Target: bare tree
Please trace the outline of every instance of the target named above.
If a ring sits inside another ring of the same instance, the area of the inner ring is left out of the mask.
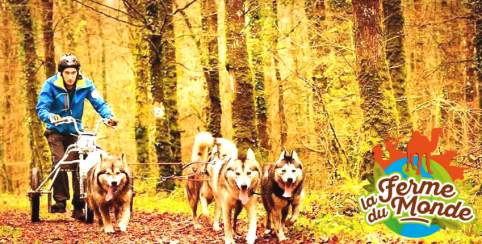
[[[396,107],[394,97],[387,66],[381,26],[381,15],[380,0],[355,0],[352,2],[354,11],[355,23],[355,48],[357,64],[356,70],[357,74],[357,81],[360,89],[361,105],[364,116],[363,129],[365,137],[360,152],[361,172],[363,178],[365,174],[372,172],[374,161],[371,149],[382,142],[387,137],[389,132],[393,137],[398,137],[397,124]]]
[[[135,99],[136,103],[135,110],[135,132],[136,148],[137,162],[146,165],[140,165],[137,170],[137,173],[141,175],[145,175],[149,173],[149,153],[148,108],[148,83],[146,82],[148,79],[148,56],[149,50],[148,43],[146,40],[146,30],[142,28],[138,28],[134,26],[130,26],[131,51],[134,60],[134,69]],[[130,16],[129,21],[137,25],[141,25],[146,24],[142,21],[146,11],[146,5],[144,1],[136,1],[122,0]]]
[[[43,21],[42,28],[43,32],[45,63],[44,63],[46,78],[53,76],[56,72],[55,61],[54,36],[53,23],[53,0],[42,0],[42,13]]]
[[[474,38],[475,58],[476,66],[475,64],[477,74],[478,92],[479,98],[478,105],[479,109],[482,109],[482,13],[482,0],[471,0],[472,6],[472,12],[474,16],[475,20],[475,34]],[[479,130],[479,139],[482,139],[482,130]],[[482,116],[479,117],[479,122],[482,122]]]
[[[251,37],[248,43],[249,52],[251,57],[252,70],[254,81],[256,108],[256,113],[258,137],[260,142],[260,146],[264,155],[269,149],[269,137],[267,127],[268,123],[267,104],[265,95],[264,64],[262,36],[262,21],[266,21],[266,16],[262,15],[266,7],[260,5],[260,0],[249,0],[249,24]]]
[[[220,89],[219,60],[218,37],[217,29],[218,25],[217,8],[215,0],[202,0],[202,26],[204,34],[204,38],[202,38],[202,50],[200,50],[202,54],[203,73],[206,81],[207,89],[207,99],[206,106],[204,109],[206,129],[216,137],[222,137],[221,130],[221,118],[222,112],[220,96]]]
[[[233,138],[241,153],[245,153],[250,147],[257,152],[257,134],[254,95],[254,91],[252,75],[249,65],[247,45],[246,44],[247,39],[244,33],[246,30],[244,4],[244,0],[231,0],[226,2],[226,29],[227,49],[231,51],[227,56],[227,65],[226,67],[235,86],[235,92],[234,99],[232,103],[233,110],[232,111],[234,136]]]
[[[384,34],[386,42],[386,56],[389,62],[389,71],[391,78],[394,94],[396,101],[396,106],[400,122],[399,129],[399,133],[405,137],[403,138],[409,138],[413,130],[413,124],[412,115],[407,98],[407,74],[405,48],[404,19],[402,8],[401,0],[383,0],[384,27],[385,27]],[[409,139],[404,139],[400,145],[404,146]]]
[[[9,64],[9,60],[13,58],[11,48],[12,42],[11,33],[9,28],[11,24],[10,21],[10,17],[7,10],[1,7],[0,12],[3,17],[2,19],[3,35],[3,47],[2,54],[3,52],[4,61],[2,67],[4,67],[4,78],[2,83],[0,83],[0,88],[2,90],[0,98],[5,105],[3,111],[4,111],[0,117],[0,161],[2,169],[2,177],[3,181],[2,184],[5,189],[0,189],[9,192],[13,192],[12,182],[6,164],[7,161],[4,149],[5,148],[9,149],[9,144],[5,143],[5,138],[4,136],[6,133],[4,126],[9,110],[10,96],[8,90],[11,83],[10,77],[12,72],[8,70]]]
[[[32,149],[31,163],[31,167],[35,167],[39,168],[41,175],[48,172],[49,152],[46,141],[43,135],[43,128],[41,122],[36,113],[36,106],[38,98],[37,92],[40,83],[36,75],[39,68],[37,64],[38,60],[36,51],[35,36],[31,14],[30,6],[28,0],[9,0],[11,11],[16,21],[20,28],[20,32],[22,36],[22,41],[21,48],[24,55],[22,59],[24,73],[26,81],[25,86],[26,90],[25,95],[25,102],[27,105],[27,114],[26,118],[29,130],[30,145]]]
[[[166,0],[161,2],[164,8],[163,13],[165,14],[163,18],[165,26],[165,30],[162,37],[162,66],[163,72],[162,76],[164,88],[165,104],[165,109],[167,118],[170,137],[170,149],[172,153],[172,160],[176,162],[181,162],[181,130],[179,126],[179,117],[177,95],[177,81],[178,77],[177,70],[175,36],[173,20],[173,0]]]
[[[174,161],[171,140],[171,136],[169,132],[169,120],[166,111],[165,87],[164,80],[165,62],[163,62],[164,46],[168,45],[166,37],[166,31],[168,25],[172,25],[172,18],[170,10],[167,5],[161,6],[159,1],[148,1],[147,4],[148,30],[149,28],[150,60],[149,64],[150,72],[150,77],[151,93],[153,98],[154,108],[156,111],[154,142],[157,155],[157,162],[169,162]],[[175,174],[173,165],[160,165],[160,170],[159,174],[163,176]],[[172,181],[159,182],[157,188],[170,191],[174,189],[175,185]]]

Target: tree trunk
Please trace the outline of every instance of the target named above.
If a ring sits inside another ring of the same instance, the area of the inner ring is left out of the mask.
[[[364,0],[353,0],[353,5],[355,25],[355,49],[357,64],[356,70],[357,74],[357,81],[359,85],[361,101],[361,106],[364,116],[363,129],[365,137],[364,141],[359,153],[360,157],[361,177],[372,172],[374,161],[373,155],[371,149],[388,137],[389,132],[394,139],[398,136],[397,125],[397,116],[394,97],[387,66],[385,56],[381,26],[381,18],[380,1]]]
[[[250,0],[250,8],[251,10],[249,18],[251,36],[248,47],[249,47],[251,59],[253,78],[254,76],[254,84],[256,104],[256,115],[258,135],[263,156],[269,149],[269,136],[267,130],[267,102],[265,96],[264,66],[263,57],[263,49],[261,37],[262,26],[262,18],[266,17],[261,15],[261,8],[259,0]]]
[[[7,134],[4,126],[8,113],[10,109],[8,105],[9,104],[10,96],[8,90],[11,84],[11,80],[10,78],[11,72],[8,68],[10,67],[9,63],[13,56],[11,50],[12,34],[9,29],[11,25],[8,12],[0,8],[0,12],[3,17],[3,25],[4,33],[3,31],[4,38],[2,38],[3,42],[3,51],[4,63],[3,61],[4,77],[3,81],[0,85],[1,90],[2,88],[2,94],[4,94],[4,111],[0,117],[0,161],[2,169],[2,183],[3,189],[0,189],[5,192],[13,192],[12,182],[6,165],[7,161],[4,149],[10,150],[10,144],[6,143],[4,135]]]
[[[217,8],[215,0],[202,0],[202,7],[203,14],[202,19],[202,26],[204,34],[202,52],[202,57],[203,71],[207,86],[207,102],[204,110],[206,127],[207,131],[211,132],[214,137],[222,137],[221,130],[221,122],[222,110],[220,96],[220,91],[219,58],[217,24],[218,20],[217,13]]]
[[[310,0],[306,0],[306,12],[307,18],[310,22],[310,45],[313,51],[312,55],[315,58],[321,58],[329,53],[322,48],[323,41],[320,34],[323,33],[325,28],[326,28],[324,22],[326,18],[326,14],[325,1]],[[327,77],[324,76],[324,72],[327,68],[322,64],[318,64],[313,69],[311,79],[313,83],[312,88],[314,95],[314,100],[313,107],[315,119],[315,132],[321,136],[326,126],[327,120],[323,105],[323,95],[326,91],[327,83]],[[329,151],[327,152],[328,160],[333,161]],[[329,142],[332,140],[327,140],[325,141]]]
[[[234,84],[235,95],[232,104],[232,111],[233,123],[232,123],[234,134],[233,138],[236,145],[238,146],[240,154],[243,154],[250,148],[257,152],[257,135],[255,107],[253,82],[252,75],[249,65],[245,31],[245,23],[244,0],[233,0],[226,2],[226,33],[227,49],[231,52],[226,56],[227,62],[226,67]]]
[[[452,83],[453,90],[450,101],[454,104],[459,104],[465,102],[465,96],[464,94],[465,86],[463,78],[465,76],[463,68],[463,65],[457,61],[465,55],[462,44],[453,45],[452,51],[452,55],[456,56],[450,64],[452,67],[452,71],[450,77],[454,77],[448,82]],[[464,148],[467,143],[467,138],[464,132],[464,123],[465,117],[457,114],[454,119],[454,125],[451,134],[452,134],[450,140],[454,142],[455,147],[451,147],[458,152],[463,152]],[[461,38],[463,31],[460,25],[460,20],[449,22],[450,34],[451,38],[448,44],[449,46],[455,39],[458,43],[462,42]],[[463,13],[461,1],[451,1],[449,8],[455,15]]]
[[[475,64],[477,75],[478,93],[479,97],[478,104],[478,108],[482,110],[482,13],[482,0],[472,0],[473,2],[472,12],[475,17],[475,34],[474,38],[475,58]],[[479,130],[479,140],[482,139],[482,130]],[[479,123],[482,122],[482,116],[479,116]]]
[[[101,18],[98,18],[97,23],[99,31],[99,38],[101,41],[101,80],[103,95],[104,100],[108,100],[107,78],[106,67],[106,49],[104,37],[104,33]]]
[[[62,17],[61,33],[61,37],[62,47],[63,53],[71,53],[75,54],[77,45],[75,37],[75,31],[77,28],[76,22],[73,22],[69,15],[75,11],[74,1],[58,1],[58,7],[63,11],[59,11]]]
[[[30,8],[28,0],[10,0],[11,7],[11,11],[19,26],[21,35],[22,35],[21,52],[25,56],[22,58],[25,77],[25,90],[27,109],[27,114],[26,118],[29,130],[28,135],[30,141],[30,145],[32,149],[31,166],[39,168],[40,174],[41,176],[49,171],[48,163],[50,154],[46,141],[43,135],[43,128],[41,122],[36,113],[36,106],[38,98],[37,92],[39,86],[39,82],[36,76],[39,68],[36,63],[38,59],[36,54],[35,35],[32,22]]]
[[[471,116],[475,119],[469,119],[468,126],[464,126],[464,130],[467,135],[470,144],[473,149],[478,148],[477,137],[479,129],[477,125],[477,121],[478,113],[476,112],[477,106],[477,91],[476,72],[474,52],[474,46],[472,41],[474,37],[474,18],[470,18],[465,24],[464,29],[464,35],[463,40],[465,51],[464,59],[468,60],[470,62],[465,63],[464,66],[465,71],[463,84],[465,85],[464,92],[465,97],[465,101],[469,107]]]
[[[11,192],[12,190],[12,184],[6,165],[6,163],[4,151],[4,131],[5,113],[3,113],[0,117],[0,131],[3,133],[0,133],[0,151],[1,177],[2,181],[0,183],[1,189],[0,187],[0,192]],[[2,89],[2,92],[5,92],[5,89],[3,81],[0,85]],[[8,75],[6,71],[5,73],[5,77],[4,78],[8,79]]]
[[[275,66],[277,67],[276,74],[276,79],[279,83],[278,84],[278,106],[279,110],[280,130],[280,145],[282,148],[286,146],[287,136],[287,129],[288,131],[287,125],[284,106],[284,91],[280,73],[279,68],[279,61],[275,59]]]
[[[336,180],[340,165],[347,164],[348,159],[344,156],[345,152],[336,135],[334,125],[333,125],[328,112],[324,104],[323,96],[326,92],[328,79],[324,74],[326,67],[322,63],[313,68],[312,78],[311,79],[313,83],[312,87],[314,99],[313,108],[315,119],[315,131],[320,138],[320,141],[324,141],[328,144],[326,153],[327,161],[331,168],[331,172]],[[323,40],[321,34],[325,31],[326,27],[325,21],[326,19],[326,9],[324,1],[310,0],[306,0],[306,14],[311,23],[310,36],[310,45],[313,51],[313,56],[316,58],[321,58],[324,56],[329,55],[329,48],[323,48]],[[328,133],[324,133],[324,131],[328,131]],[[330,137],[325,139],[325,136]]]
[[[178,117],[179,117],[177,102],[177,66],[175,44],[175,35],[172,15],[173,9],[173,0],[167,0],[163,2],[166,12],[164,17],[166,25],[165,26],[165,30],[162,36],[162,66],[163,72],[162,77],[164,86],[165,108],[168,124],[168,129],[170,137],[170,151],[172,152],[172,156],[171,160],[175,162],[181,162],[181,131],[179,127]],[[168,172],[173,172],[177,167],[171,166],[167,168]]]
[[[45,64],[44,64],[46,76],[48,78],[54,75],[57,71],[55,65],[55,60],[54,37],[54,32],[52,24],[53,22],[53,0],[42,0],[43,23],[42,28],[43,32],[44,46]]]
[[[278,113],[280,124],[280,146],[283,147],[285,146],[287,138],[287,131],[288,129],[284,111],[284,95],[283,82],[281,78],[281,75],[279,61],[280,57],[278,53],[278,48],[279,32],[275,31],[273,38],[273,42],[271,48],[273,51],[275,71],[275,78],[278,85]],[[276,0],[272,0],[273,16],[273,24],[272,28],[275,30],[279,29],[278,24],[278,6]]]
[[[149,64],[150,72],[150,81],[151,91],[155,113],[155,121],[154,144],[156,149],[157,161],[159,163],[171,162],[175,160],[173,157],[171,146],[171,138],[168,127],[169,123],[166,116],[163,77],[163,73],[164,69],[162,61],[162,48],[166,43],[163,34],[165,34],[166,28],[160,21],[160,17],[163,16],[162,22],[169,23],[170,19],[167,12],[159,5],[158,1],[151,1],[153,0],[147,2],[147,14],[149,22],[149,26],[150,60]],[[170,165],[159,164],[159,172],[160,176],[168,176],[174,174],[174,167]],[[160,181],[157,186],[157,190],[163,190],[170,191],[174,189],[175,185],[173,181]]]
[[[82,35],[79,35],[79,38],[83,39],[83,42],[85,42],[87,57],[87,65],[90,67],[92,67],[92,46],[90,42],[90,41],[92,37],[91,36],[90,29],[86,28],[83,28],[84,31]],[[96,77],[97,72],[96,71],[95,69],[92,69],[88,70],[88,75],[90,77]],[[83,19],[86,19],[87,17],[83,15],[81,15]],[[87,73],[85,70],[84,69],[84,73]]]
[[[474,46],[472,41],[474,36],[474,29],[472,24],[471,26],[472,20],[464,28],[465,33],[463,43],[466,43],[465,50],[465,58],[470,61],[465,65],[465,99],[468,104],[473,108],[473,104],[476,99],[477,93],[477,88],[475,80],[476,71],[474,55]],[[477,127],[474,123],[471,127]]]
[[[137,162],[142,164],[137,169],[137,175],[144,176],[149,173],[149,151],[149,146],[148,115],[148,98],[147,94],[148,86],[148,56],[149,50],[148,43],[145,39],[146,35],[144,29],[140,29],[131,26],[130,33],[132,48],[132,53],[134,65],[135,100],[135,132],[136,150]],[[145,2],[142,1],[138,2],[123,0],[127,10],[131,16],[137,16],[137,13],[145,14],[146,11]],[[130,18],[131,23],[142,24],[140,21]]]
[[[386,57],[389,62],[389,71],[391,78],[393,88],[393,92],[395,97],[399,120],[399,132],[401,136],[404,136],[404,140],[401,140],[400,146],[404,147],[408,141],[413,130],[413,122],[410,107],[407,98],[407,74],[405,48],[404,21],[404,16],[402,10],[401,0],[383,0],[383,9],[385,33],[384,33],[386,44]]]

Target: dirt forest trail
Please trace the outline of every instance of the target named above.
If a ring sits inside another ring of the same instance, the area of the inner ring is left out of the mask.
[[[224,231],[215,232],[212,228],[207,227],[195,230],[192,225],[191,219],[185,215],[166,212],[162,213],[154,212],[134,212],[133,214],[126,233],[117,232],[114,234],[106,234],[98,227],[97,223],[89,224],[70,218],[71,211],[61,215],[46,214],[45,216],[41,216],[42,221],[38,223],[31,223],[29,214],[25,211],[16,210],[10,211],[0,210],[0,226],[8,226],[15,230],[11,234],[3,237],[0,234],[0,243],[160,243],[164,244],[205,243],[224,243]],[[291,239],[282,243],[319,243],[302,231],[296,232],[290,229],[287,235]],[[256,244],[272,243],[276,243],[275,239],[267,234],[263,234],[266,230],[263,223],[265,219],[260,219],[258,223],[257,236]],[[245,243],[245,236],[248,228],[247,223],[243,220],[239,220],[237,227],[238,236],[235,243]],[[324,243],[339,243],[335,238],[328,238]]]

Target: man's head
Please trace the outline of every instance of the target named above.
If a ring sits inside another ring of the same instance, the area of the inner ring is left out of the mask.
[[[58,70],[61,74],[65,82],[68,86],[71,86],[76,82],[78,73],[81,66],[79,61],[78,60],[75,55],[71,54],[64,54],[60,59],[58,63]]]

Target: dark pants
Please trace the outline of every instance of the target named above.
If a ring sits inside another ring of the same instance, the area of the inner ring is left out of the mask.
[[[52,170],[58,162],[63,158],[65,151],[69,146],[77,141],[77,137],[70,135],[64,135],[55,130],[46,129],[44,136],[47,138],[51,153],[52,157]],[[68,174],[64,171],[60,171],[57,176],[53,184],[53,197],[56,202],[65,201],[70,200],[70,195],[68,181]],[[80,198],[80,190],[79,181],[78,170],[73,171],[72,184],[74,195],[72,201],[74,207],[80,208],[84,205]],[[66,161],[74,160],[79,158],[78,153],[71,153],[65,160]],[[77,169],[75,163],[73,166],[67,168]]]

